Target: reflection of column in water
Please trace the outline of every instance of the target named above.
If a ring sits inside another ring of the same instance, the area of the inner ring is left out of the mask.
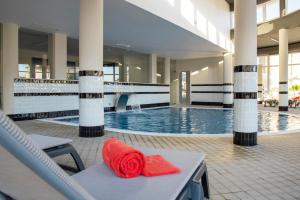
[[[289,125],[289,116],[287,115],[282,114],[278,114],[278,129],[280,130],[284,130],[288,129]]]
[[[182,108],[181,111],[182,111],[181,114],[181,128],[180,126],[181,130],[180,129],[181,133],[186,134],[190,133],[190,131],[189,131],[191,127],[190,124],[189,108]]]

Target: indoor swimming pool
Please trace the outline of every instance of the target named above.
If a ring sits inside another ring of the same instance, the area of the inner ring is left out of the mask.
[[[150,109],[143,110],[140,112],[133,112],[131,111],[118,113],[114,112],[109,113],[105,113],[105,127],[108,129],[119,129],[129,131],[159,133],[176,134],[221,134],[232,133],[233,129],[233,110],[227,109],[213,109],[191,108],[185,108],[166,107],[162,108]],[[264,111],[259,111],[258,116],[258,128],[259,132],[275,132],[300,129],[300,116]],[[74,124],[79,124],[79,117],[70,117],[68,118],[53,119],[56,121]]]

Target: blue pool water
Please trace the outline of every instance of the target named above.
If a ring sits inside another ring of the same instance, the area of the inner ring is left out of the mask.
[[[136,131],[163,133],[186,134],[218,134],[231,133],[233,128],[233,110],[211,109],[185,108],[178,108],[166,107],[168,108],[163,108],[144,110],[141,112],[137,112],[109,113],[105,113],[105,126],[108,128],[112,128]],[[295,129],[300,129],[300,118],[293,115],[288,115],[271,112],[267,112],[259,112],[258,117],[259,124],[258,126],[259,132],[266,131],[273,131]],[[77,116],[73,118],[54,119],[58,121],[78,124],[79,120]]]

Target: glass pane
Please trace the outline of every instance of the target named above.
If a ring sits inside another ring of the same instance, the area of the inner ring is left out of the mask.
[[[113,75],[104,75],[104,81],[109,82],[114,82]]]
[[[42,73],[36,72],[35,74],[35,78],[38,79],[42,79]]]
[[[273,1],[270,1],[272,2],[266,4],[266,20],[270,20],[276,18],[278,18],[280,15],[279,1],[277,0]]]
[[[278,87],[279,77],[279,67],[270,67],[270,92],[269,94],[271,98],[273,98],[278,99],[279,85]]]
[[[70,68],[69,66],[68,71],[68,73],[75,73],[75,69],[74,68]]]
[[[46,68],[46,72],[50,73],[50,65],[47,65]]]
[[[233,29],[235,25],[234,26],[235,21],[234,16],[234,12],[232,12],[230,13],[231,17],[231,28]]]
[[[287,8],[287,13],[290,13],[300,9],[300,1],[298,0],[286,0]]]
[[[273,55],[269,57],[270,61],[270,65],[273,66],[278,66],[279,64],[279,56],[277,55]]]
[[[119,75],[115,75],[115,81],[119,81]]]
[[[30,78],[30,73],[28,72],[21,72],[20,70],[19,74],[19,78]]]
[[[19,71],[28,72],[30,71],[30,66],[27,64],[19,64]]]
[[[113,67],[103,67],[104,74],[113,74]]]
[[[292,56],[292,64],[300,64],[300,53],[293,53]]]
[[[257,23],[262,23],[264,21],[263,18],[263,5],[259,5],[258,7],[257,5]]]
[[[40,65],[35,65],[35,72],[37,73],[42,72],[42,66]]]
[[[119,67],[115,67],[115,74],[119,74]]]

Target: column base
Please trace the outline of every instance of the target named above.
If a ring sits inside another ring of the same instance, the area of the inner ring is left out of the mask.
[[[257,132],[251,133],[239,132],[235,132],[234,130],[233,135],[233,143],[237,145],[244,146],[253,146],[257,145]]]
[[[104,125],[100,126],[96,126],[90,127],[83,126],[79,126],[79,137],[99,137],[104,136]]]
[[[223,108],[233,108],[233,104],[223,104]]]
[[[288,111],[288,106],[279,106],[279,111],[284,111],[284,112]]]

